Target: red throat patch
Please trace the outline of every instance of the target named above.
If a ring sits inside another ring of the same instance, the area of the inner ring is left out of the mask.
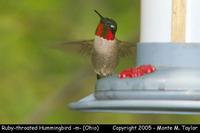
[[[97,27],[95,35],[96,34],[98,36],[102,37],[103,29],[103,24],[101,23],[99,23]]]
[[[104,23],[99,23],[97,27],[96,32],[95,34],[100,37],[104,37],[102,38],[109,40],[114,40],[115,36],[109,28],[103,29],[105,28],[103,24]]]
[[[111,30],[109,29],[107,30],[106,39],[109,40],[114,40],[114,36]]]

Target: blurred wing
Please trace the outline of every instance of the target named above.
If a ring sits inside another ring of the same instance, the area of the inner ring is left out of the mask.
[[[66,51],[71,51],[75,49],[75,51],[76,51],[83,55],[91,55],[91,54],[93,47],[94,40],[93,39],[91,40],[84,40],[80,41],[64,42],[60,43],[55,46],[58,48],[60,48],[65,50]]]
[[[136,50],[136,42],[127,42],[119,40],[117,40],[117,41],[119,45],[119,53],[120,57],[122,57],[129,56],[134,54]]]

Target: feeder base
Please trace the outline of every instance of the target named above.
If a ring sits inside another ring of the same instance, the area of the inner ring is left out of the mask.
[[[94,96],[94,94],[92,94],[75,103],[71,103],[70,106],[73,109],[84,111],[97,112],[105,112],[122,113],[126,113],[145,114],[188,114],[195,115],[193,114],[199,115],[200,113],[200,101],[180,100],[132,100],[97,100]]]
[[[200,57],[200,44],[189,44],[185,45],[183,44],[161,43],[142,43],[137,46],[137,66],[147,64],[151,64],[156,67],[156,71],[150,74],[135,78],[129,78],[121,79],[116,76],[111,76],[101,79],[97,81],[95,89],[95,93],[77,102],[70,105],[71,108],[84,111],[113,112],[127,113],[154,114],[200,114],[200,61],[198,60]]]
[[[96,82],[95,93],[95,97],[99,100],[191,100],[189,101],[196,100],[200,100],[200,68],[189,68],[169,67],[160,67],[154,72],[140,77],[134,78],[129,78],[121,79],[116,76],[110,76],[106,78],[101,79]]]

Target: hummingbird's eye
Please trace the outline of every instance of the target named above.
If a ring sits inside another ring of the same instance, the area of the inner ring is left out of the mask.
[[[110,26],[111,28],[115,28],[115,26],[111,24]]]

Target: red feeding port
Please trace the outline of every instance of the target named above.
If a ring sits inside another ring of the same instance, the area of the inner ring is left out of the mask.
[[[136,67],[127,69],[122,71],[122,72],[119,73],[118,77],[122,79],[125,78],[134,78],[138,77],[151,73],[155,71],[156,69],[154,66],[150,65],[143,65]]]

